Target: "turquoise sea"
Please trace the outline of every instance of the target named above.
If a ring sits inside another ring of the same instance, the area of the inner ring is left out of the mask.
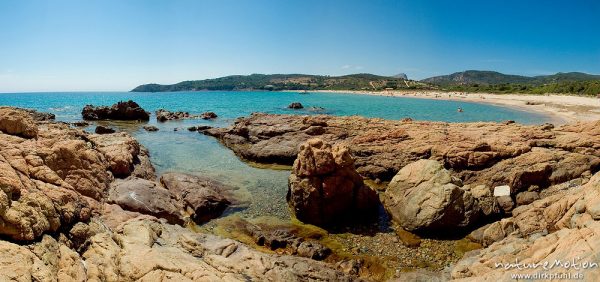
[[[195,132],[189,132],[186,128],[193,125],[227,126],[237,117],[246,116],[253,112],[262,112],[286,114],[315,114],[320,113],[343,116],[352,115],[390,119],[399,119],[407,117],[417,120],[427,120],[457,122],[514,120],[521,123],[534,124],[549,122],[551,118],[538,114],[484,104],[455,101],[431,100],[403,97],[390,97],[347,94],[320,93],[302,94],[291,92],[233,92],[207,91],[201,92],[139,93],[123,92],[9,93],[0,94],[0,105],[30,108],[41,111],[54,113],[59,121],[73,122],[81,120],[81,110],[86,104],[101,105],[111,105],[121,100],[134,100],[150,113],[162,108],[172,111],[187,111],[194,114],[209,111],[217,113],[220,117],[214,121],[190,120],[157,123],[153,115],[148,123],[160,128],[159,132],[146,132],[139,123],[103,122],[121,130],[129,132],[150,150],[152,160],[159,174],[166,171],[179,171],[209,176],[227,183],[237,188],[238,196],[247,200],[244,208],[233,209],[229,212],[241,212],[241,215],[273,215],[284,219],[289,217],[285,200],[289,171],[254,168],[241,161],[229,150],[221,145],[214,139]],[[300,102],[306,107],[302,110],[292,110],[285,108],[292,102]],[[456,112],[459,107],[465,110],[461,113]],[[315,110],[310,107],[321,107]]]

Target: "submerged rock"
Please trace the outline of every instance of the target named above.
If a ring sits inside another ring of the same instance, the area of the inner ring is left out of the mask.
[[[121,101],[115,104],[110,107],[104,106],[95,107],[92,105],[86,105],[82,111],[82,116],[84,120],[102,120],[106,119],[113,120],[141,120],[145,121],[149,120],[150,113],[141,108],[138,104],[130,100],[126,102]]]
[[[183,202],[185,206],[189,207],[193,212],[190,217],[197,223],[203,223],[221,215],[226,208],[232,203],[226,197],[226,192],[234,189],[219,182],[203,177],[188,174],[178,173],[166,173],[161,176],[160,181],[166,189],[167,189]]]
[[[85,127],[89,126],[89,123],[84,121],[79,121],[71,123],[71,125],[75,126],[76,127]]]
[[[288,181],[288,191],[287,200],[297,218],[303,222],[318,225],[331,225],[350,218],[355,220],[372,215],[376,211],[378,199],[375,191],[366,186],[360,176],[354,169],[354,162],[347,147],[341,145],[331,146],[319,139],[312,139],[302,145]]]
[[[126,180],[118,180],[113,183],[108,198],[109,202],[117,204],[127,210],[138,212],[143,214],[147,214],[162,218],[173,224],[184,224],[183,207],[174,194],[154,182],[148,180],[137,178],[131,178]]]

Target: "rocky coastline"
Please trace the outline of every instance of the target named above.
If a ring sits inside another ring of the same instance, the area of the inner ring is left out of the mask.
[[[423,236],[442,236],[466,232],[471,241],[482,244],[485,248],[468,253],[442,275],[443,279],[492,280],[507,280],[511,273],[533,273],[534,270],[523,272],[517,269],[496,268],[495,263],[509,263],[517,259],[529,263],[543,263],[549,258],[567,260],[583,258],[592,261],[598,257],[600,241],[581,243],[582,238],[596,238],[599,231],[596,194],[600,191],[600,125],[599,121],[573,123],[556,127],[551,124],[527,126],[508,121],[503,123],[464,123],[420,122],[407,119],[400,121],[351,117],[279,115],[256,113],[248,117],[238,119],[231,127],[207,129],[204,134],[213,136],[243,159],[260,163],[290,164],[302,155],[303,148],[315,138],[348,148],[354,155],[356,171],[380,190],[379,198],[392,219],[405,230],[416,232]],[[593,281],[600,273],[597,268],[589,271],[586,280]],[[559,239],[563,236],[578,246],[575,251]]]
[[[36,120],[30,112],[21,109],[0,107],[0,232],[0,280],[21,281],[212,281],[219,280],[240,281],[244,280],[301,281],[307,280],[322,281],[330,280],[351,281],[358,277],[346,274],[329,264],[304,257],[269,254],[255,250],[239,242],[207,234],[196,233],[185,227],[186,222],[201,222],[218,215],[228,203],[221,183],[188,175],[174,174],[165,175],[158,181],[145,149],[127,133],[91,134],[63,123]]]
[[[54,121],[51,115],[15,108],[0,106],[0,280],[29,281],[311,281],[436,280],[495,281],[510,280],[510,274],[535,273],[535,269],[525,270],[497,267],[497,263],[540,263],[556,260],[598,262],[600,242],[600,121],[572,123],[556,127],[550,124],[527,126],[508,121],[503,123],[451,123],[405,120],[397,121],[351,117],[256,114],[236,120],[229,128],[205,128],[193,130],[216,138],[243,159],[257,163],[291,165],[287,201],[298,224],[276,224],[221,215],[239,202],[231,192],[237,188],[203,176],[172,172],[157,175],[147,150],[126,132],[94,134],[68,124]],[[150,114],[131,101],[108,107],[86,107],[82,113],[85,119],[127,119],[136,121]],[[396,235],[374,233],[353,227],[343,234],[336,230],[358,220],[378,225],[377,213],[388,215]],[[386,269],[387,261],[404,260],[412,268],[390,273]],[[340,251],[350,248],[349,253],[371,252],[362,245],[378,247],[378,261]],[[413,267],[419,264],[407,262],[419,257],[438,262],[440,267]],[[166,120],[190,118],[190,114],[161,111]],[[585,272],[585,282],[600,279],[598,267]],[[333,249],[328,229],[340,240],[349,242]]]

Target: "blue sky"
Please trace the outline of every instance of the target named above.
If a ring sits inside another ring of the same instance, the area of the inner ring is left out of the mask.
[[[600,1],[512,1],[383,1],[317,0],[287,1],[266,0],[162,1],[150,0],[60,1],[0,0],[0,92],[23,91],[61,91],[128,90],[142,83],[174,83],[184,80],[211,78],[233,74],[270,73],[302,73],[335,75],[364,72],[386,75],[405,73],[411,78],[418,79],[470,69],[494,70],[513,74],[536,75],[567,71],[600,72]]]

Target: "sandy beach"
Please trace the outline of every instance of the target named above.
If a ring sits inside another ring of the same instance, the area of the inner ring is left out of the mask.
[[[379,92],[367,91],[341,91],[319,90],[311,92],[339,93],[343,93],[384,96],[450,100],[493,104],[515,108],[520,110],[537,112],[551,116],[555,123],[559,124],[577,121],[600,120],[600,98],[552,94],[543,95],[509,94],[474,93],[452,92],[430,91],[421,91],[417,90],[409,91],[383,91]]]

